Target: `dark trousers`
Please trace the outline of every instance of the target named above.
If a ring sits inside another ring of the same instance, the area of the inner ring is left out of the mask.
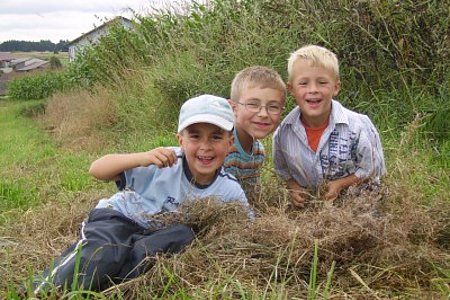
[[[33,284],[35,293],[39,293],[42,289],[46,289],[50,283],[57,287],[64,287],[68,289],[86,289],[96,291],[103,290],[115,283],[134,278],[146,272],[154,264],[154,256],[158,253],[165,253],[172,254],[180,252],[194,240],[194,233],[188,226],[181,224],[171,225],[162,229],[145,229],[115,210],[103,208],[92,210],[87,220],[83,224],[81,231],[81,239],[68,248],[61,256],[56,259],[53,266],[45,271],[42,278],[36,278]],[[76,278],[77,286],[72,286]],[[79,272],[74,274],[77,267]]]

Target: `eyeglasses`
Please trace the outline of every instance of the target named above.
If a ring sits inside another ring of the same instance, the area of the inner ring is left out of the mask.
[[[251,102],[243,103],[235,101],[239,104],[245,106],[246,110],[247,110],[254,113],[259,113],[263,107],[265,108],[268,114],[277,115],[281,114],[285,107],[280,105],[276,103],[270,103],[266,105],[261,105],[261,103],[259,102]]]

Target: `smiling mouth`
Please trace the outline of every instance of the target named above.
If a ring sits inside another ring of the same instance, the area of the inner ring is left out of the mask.
[[[306,99],[306,102],[310,104],[317,104],[321,102],[321,99]]]
[[[197,156],[197,159],[203,164],[210,164],[214,159],[214,157],[208,156]]]
[[[264,127],[271,126],[269,125],[271,124],[267,123],[254,122],[255,125],[259,127]]]

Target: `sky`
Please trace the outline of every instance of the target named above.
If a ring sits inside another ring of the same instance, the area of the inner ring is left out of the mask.
[[[70,41],[91,30],[116,16],[120,16],[131,18],[132,14],[130,8],[142,15],[146,15],[155,8],[167,8],[168,6],[175,6],[186,5],[187,0],[0,0],[0,43],[10,40],[19,40],[32,41],[49,40],[56,43],[62,40],[68,40]]]

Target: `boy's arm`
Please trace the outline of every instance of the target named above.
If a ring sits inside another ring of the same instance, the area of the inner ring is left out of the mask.
[[[305,196],[307,195],[307,191],[304,188],[297,184],[298,183],[292,178],[287,181],[287,185],[290,197],[290,200],[293,205],[297,207],[304,207],[305,201]]]
[[[359,184],[363,181],[362,179],[353,174],[346,177],[337,179],[329,182],[327,184],[327,191],[325,195],[325,199],[327,200],[334,201],[338,196],[341,191],[342,190],[353,185]]]
[[[286,181],[289,194],[290,200],[293,205],[297,207],[303,207],[305,200],[306,190],[302,187],[293,179],[289,173],[286,161],[283,152],[281,148],[280,135],[279,129],[278,128],[273,137],[272,146],[272,157],[275,171],[280,177]]]
[[[382,176],[386,174],[386,170],[383,149],[379,133],[372,121],[371,121],[369,117],[366,116],[367,122],[367,127],[368,131],[369,139],[372,144],[373,150],[373,159],[375,167],[375,176],[381,177]]]
[[[93,162],[90,167],[89,173],[96,178],[102,180],[119,180],[122,172],[126,170],[138,167],[145,167],[153,164],[159,167],[159,168],[172,166],[177,160],[176,154],[174,150],[169,148],[159,147],[150,151],[144,152],[125,154],[108,154]]]
[[[362,121],[363,130],[362,128],[357,150],[357,154],[360,159],[358,163],[358,168],[355,173],[346,177],[334,180],[327,183],[327,191],[325,195],[325,200],[335,200],[342,190],[353,185],[357,185],[369,178],[382,176],[386,173],[382,147],[378,132],[368,116],[363,116]]]
[[[355,175],[362,180],[370,178],[378,178],[386,174],[384,157],[380,139],[377,131],[373,124],[367,116],[363,116],[363,123],[356,152],[359,159],[357,163],[358,170],[356,170]]]

